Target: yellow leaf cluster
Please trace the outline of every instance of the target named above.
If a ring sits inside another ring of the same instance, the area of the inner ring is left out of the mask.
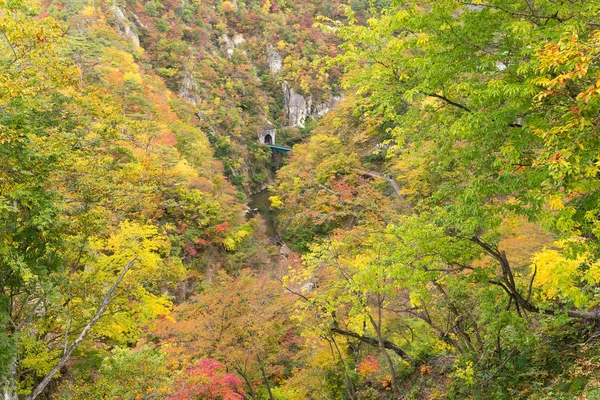
[[[578,307],[584,306],[589,300],[579,285],[583,279],[588,279],[582,267],[586,262],[589,256],[586,254],[573,258],[566,257],[563,252],[553,249],[547,249],[533,256],[532,263],[532,269],[537,269],[536,282],[536,286],[541,289],[541,296],[547,300],[555,300],[559,299],[572,301]],[[564,246],[561,242],[557,243],[560,247]],[[596,271],[600,272],[600,268],[596,267]]]

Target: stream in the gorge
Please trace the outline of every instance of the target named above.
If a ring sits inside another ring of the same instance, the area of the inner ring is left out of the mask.
[[[249,197],[248,207],[250,208],[249,216],[253,216],[257,213],[263,218],[266,228],[266,232],[272,243],[277,244],[280,239],[275,227],[274,218],[274,212],[271,210],[269,198],[273,194],[266,189],[263,190],[254,194]]]

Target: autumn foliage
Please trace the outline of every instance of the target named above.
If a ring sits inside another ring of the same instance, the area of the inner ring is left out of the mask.
[[[597,1],[509,0],[338,1],[274,0],[200,1],[148,0],[123,2],[47,0],[0,0],[0,395],[7,400],[23,399],[48,380],[41,397],[61,399],[410,399],[600,399],[598,332],[600,317],[600,141],[600,39]],[[266,124],[277,127],[277,143],[295,145],[277,172],[269,148],[257,142],[257,135]],[[290,126],[290,87],[313,113],[301,126]],[[247,206],[248,195],[267,188],[271,211]],[[275,220],[275,234],[259,213]]]
[[[225,372],[225,367],[221,364],[214,360],[208,359],[202,359],[193,366],[183,371],[185,378],[175,382],[174,387],[175,387],[174,394],[167,399],[172,400],[197,399],[232,400],[243,400],[245,393],[242,389],[242,383],[241,379],[232,374]]]

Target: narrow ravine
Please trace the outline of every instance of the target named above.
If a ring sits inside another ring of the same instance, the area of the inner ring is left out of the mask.
[[[248,206],[250,210],[248,216],[251,217],[257,214],[261,216],[265,224],[266,229],[266,233],[272,244],[278,244],[281,240],[275,226],[274,213],[270,206],[270,202],[269,197],[273,195],[267,188],[257,193],[253,194],[249,197]]]

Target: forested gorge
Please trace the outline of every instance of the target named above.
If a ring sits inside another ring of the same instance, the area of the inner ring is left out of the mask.
[[[600,2],[596,0],[424,0],[420,1],[212,0],[0,0],[0,390],[5,400],[37,399],[600,399],[600,66]],[[278,171],[270,148],[257,140],[264,127],[275,127],[277,144],[293,146]],[[276,234],[258,209],[249,208],[252,196],[268,187]]]

